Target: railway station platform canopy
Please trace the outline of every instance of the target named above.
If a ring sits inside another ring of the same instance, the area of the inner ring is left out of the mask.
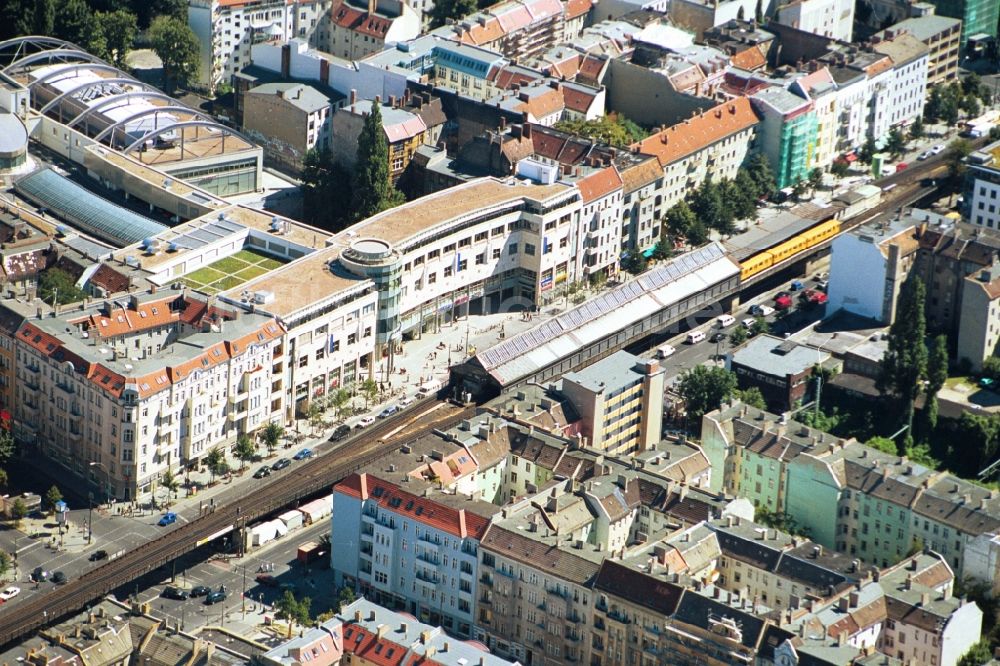
[[[188,106],[69,42],[45,36],[26,36],[0,42],[0,71],[28,89],[31,110],[124,154],[134,154],[147,164],[166,164],[258,149],[254,143],[237,131],[218,122],[206,113]]]
[[[700,307],[727,295],[720,286],[730,281],[734,290],[740,269],[718,242],[682,255],[564,313],[553,319],[480,352],[466,362],[471,374],[486,373],[501,390],[529,378],[537,378],[542,370],[563,364],[561,372],[581,364],[571,359],[589,349],[596,355],[614,349],[601,347],[602,341],[617,337],[617,348],[646,336],[688,314],[692,305]],[[617,334],[630,330],[627,340]]]
[[[166,231],[168,227],[111,202],[93,193],[80,185],[47,167],[19,179],[14,184],[17,193],[39,206],[51,209],[56,216],[69,222],[77,229],[118,247],[124,247]]]

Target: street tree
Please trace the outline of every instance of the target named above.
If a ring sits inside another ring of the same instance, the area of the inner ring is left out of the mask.
[[[691,208],[697,218],[703,222],[708,228],[716,230],[724,235],[732,232],[732,211],[723,198],[722,187],[710,179],[706,179],[691,198]]]
[[[0,469],[0,488],[4,488],[8,485],[9,479],[7,471],[3,469]]]
[[[687,238],[691,228],[698,222],[698,218],[686,201],[681,200],[669,209],[664,218],[666,229],[672,234],[681,237]]]
[[[964,179],[967,168],[966,159],[972,150],[972,146],[970,142],[964,139],[956,139],[949,144],[946,160],[947,161],[949,178],[952,188],[956,189],[960,188]]]
[[[339,388],[330,393],[329,401],[335,412],[336,417],[339,419],[344,408],[351,400],[351,394],[347,389]]]
[[[817,167],[810,171],[808,178],[810,188],[815,192],[818,187],[822,184],[823,178],[823,172],[821,168]]]
[[[275,607],[279,610],[288,623],[288,637],[291,637],[293,627],[294,623],[303,626],[309,623],[310,619],[311,598],[307,597],[300,600],[295,597],[294,593],[290,590],[285,590],[283,596],[275,603]]]
[[[241,433],[238,437],[233,451],[234,455],[240,462],[240,469],[243,470],[248,462],[252,462],[256,454],[256,446],[253,438],[245,433]]]
[[[728,335],[728,340],[733,348],[740,346],[747,340],[748,336],[747,330],[743,325],[735,327]]]
[[[217,446],[215,446],[208,451],[204,458],[204,462],[209,470],[211,477],[211,481],[213,484],[217,473],[221,472],[222,468],[225,464],[224,460],[225,458],[224,452]]]
[[[776,182],[773,170],[766,156],[761,153],[754,153],[747,162],[746,169],[750,176],[756,184],[756,197],[762,197],[769,198],[774,195],[777,190]]]
[[[0,429],[0,464],[4,464],[10,460],[16,453],[16,442],[10,430],[4,430]]]
[[[886,138],[885,146],[885,150],[889,152],[893,157],[898,157],[904,153],[906,149],[906,138],[901,130],[897,127],[893,127],[890,131]]]
[[[103,34],[105,50],[102,55],[108,60],[120,68],[124,68],[127,53],[131,49],[138,32],[136,15],[130,11],[121,9],[111,12],[97,12],[96,18]]]
[[[171,469],[167,469],[161,477],[160,484],[167,492],[167,500],[169,500],[171,493],[175,498],[180,487],[180,481]]]
[[[918,140],[924,136],[925,132],[923,120],[920,116],[917,116],[909,127],[909,138],[912,140]]]
[[[958,666],[982,666],[990,662],[993,657],[993,651],[988,639],[981,639],[970,648],[958,661]]]
[[[354,602],[356,598],[353,588],[349,586],[345,586],[339,589],[338,600],[341,605],[348,605]]]
[[[377,382],[371,378],[366,378],[361,384],[359,388],[365,400],[366,410],[372,401],[374,401],[378,394],[379,388]]]
[[[858,153],[858,160],[865,164],[871,164],[874,156],[877,151],[877,146],[874,137],[869,135],[866,138],[864,143]]]
[[[197,38],[186,22],[171,16],[159,16],[153,20],[147,33],[152,49],[162,61],[164,78],[166,82],[168,92],[172,92],[179,86],[185,86],[195,75],[200,60],[200,46]]]
[[[684,399],[688,421],[688,427],[697,432],[700,432],[702,416],[706,413],[719,408],[722,402],[730,397],[736,389],[737,385],[736,375],[730,371],[721,367],[698,365],[682,374],[678,383],[678,394]]]
[[[728,207],[730,217],[735,220],[745,220],[756,218],[757,212],[755,192],[753,188],[753,181],[745,171],[739,171],[736,179],[723,181],[721,189],[724,201]],[[740,176],[742,176],[743,183],[739,182]]]
[[[309,421],[311,427],[314,433],[319,430],[323,423],[324,407],[323,402],[318,399],[313,399],[309,404],[306,411],[306,415]]]
[[[11,507],[11,516],[14,521],[15,527],[19,526],[22,520],[27,516],[28,512],[27,505],[21,498],[16,498]]]
[[[394,187],[390,176],[388,141],[383,127],[381,105],[376,99],[371,105],[371,112],[366,116],[358,139],[357,156],[352,187],[352,212],[355,220],[365,219],[402,203],[402,197]]]
[[[941,117],[943,105],[943,98],[941,90],[939,86],[935,85],[930,88],[927,95],[924,108],[923,118],[930,123],[936,123]]]
[[[850,171],[850,165],[845,159],[837,158],[831,165],[831,174],[838,178],[842,178],[848,175]]]
[[[943,387],[948,378],[948,350],[947,339],[945,335],[939,335],[934,338],[928,358],[927,367],[927,384],[925,388],[925,403],[922,412],[925,425],[925,437],[929,437],[937,426],[938,412],[938,393]]]
[[[52,485],[45,495],[45,504],[47,511],[54,513],[57,503],[63,500],[63,496],[57,485]]]
[[[770,325],[764,316],[756,316],[754,322],[751,326],[750,330],[750,334],[755,336],[756,335],[769,333]]]
[[[269,453],[272,453],[277,448],[281,438],[284,434],[284,428],[277,422],[271,421],[264,426],[260,431],[260,435]]]
[[[896,396],[902,424],[908,426],[907,436],[904,448],[912,445],[912,429],[914,410],[914,402],[921,389],[921,382],[927,375],[927,360],[925,308],[926,288],[920,277],[914,276],[905,282],[898,297],[896,317],[889,330],[887,349],[882,361],[879,388]]]
[[[0,577],[4,577],[11,570],[13,565],[13,561],[10,555],[5,551],[0,551]]]

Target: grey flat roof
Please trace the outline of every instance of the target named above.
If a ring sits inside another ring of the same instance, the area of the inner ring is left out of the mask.
[[[28,175],[16,181],[15,188],[17,192],[41,206],[45,206],[80,230],[120,247],[127,246],[156,235],[167,229],[167,227],[106,200],[50,169],[44,169]]]
[[[906,19],[889,27],[893,31],[904,30],[910,32],[913,36],[922,41],[928,40],[942,32],[961,24],[960,19],[939,15],[923,16]],[[877,34],[884,37],[884,31]]]
[[[625,351],[618,351],[610,356],[580,371],[565,373],[564,379],[580,385],[595,393],[602,390],[615,391],[633,382],[643,375],[634,369],[636,365],[641,359]]]
[[[732,354],[732,362],[755,370],[765,374],[783,377],[798,374],[811,367],[826,360],[831,356],[828,352],[801,345],[790,340],[786,340],[768,335],[762,335],[754,338]]]

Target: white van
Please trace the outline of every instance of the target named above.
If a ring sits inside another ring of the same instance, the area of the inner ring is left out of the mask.
[[[735,324],[736,320],[734,316],[728,314],[724,314],[717,317],[716,321],[719,328],[725,328],[734,324]]]
[[[425,383],[419,387],[417,394],[418,399],[436,395],[440,391],[443,386],[443,381],[439,380],[432,380]]]
[[[658,359],[664,359],[674,354],[676,350],[672,345],[666,344],[658,348],[656,355]]]
[[[701,342],[706,339],[705,333],[700,331],[692,331],[687,334],[686,342],[689,344],[695,344]]]

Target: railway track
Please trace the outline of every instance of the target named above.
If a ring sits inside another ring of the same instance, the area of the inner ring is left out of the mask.
[[[458,408],[436,401],[430,409],[418,409],[407,415],[410,419],[391,419],[374,425],[343,446],[325,455],[298,465],[292,473],[272,477],[254,490],[252,497],[216,505],[214,510],[126,553],[121,557],[89,571],[68,584],[31,598],[0,613],[0,646],[6,646],[51,622],[79,611],[112,591],[164,565],[203,544],[232,525],[247,524],[292,506],[298,501],[328,489],[337,481],[372,464],[403,443],[434,428],[450,425],[474,414],[475,407]]]

